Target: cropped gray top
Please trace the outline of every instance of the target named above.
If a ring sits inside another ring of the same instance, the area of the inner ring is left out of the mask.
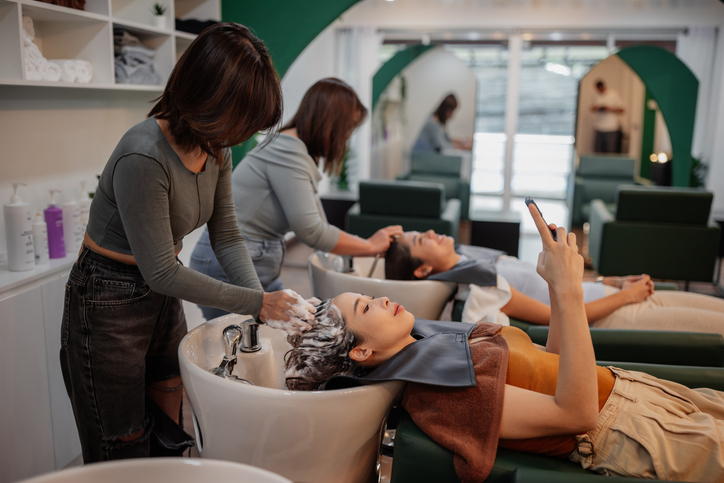
[[[232,173],[233,192],[239,226],[244,235],[265,239],[281,238],[291,229],[300,241],[315,249],[329,251],[336,245],[340,235],[340,229],[328,223],[317,194],[321,173],[302,140],[285,134],[280,134],[267,145],[250,153]]]
[[[87,232],[91,239],[101,247],[120,253],[133,255],[142,275],[152,290],[198,304],[220,308],[235,313],[257,316],[262,306],[263,291],[235,219],[233,199],[231,192],[231,154],[227,149],[221,166],[209,158],[203,171],[195,173],[187,169],[168,143],[154,118],[149,118],[133,127],[124,135],[111,155],[103,171],[91,206]],[[184,236],[207,223],[213,249],[231,283],[224,283],[185,267],[177,260],[176,253],[182,248]]]

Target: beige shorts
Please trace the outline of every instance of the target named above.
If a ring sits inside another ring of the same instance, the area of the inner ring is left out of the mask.
[[[577,436],[578,448],[570,457],[571,461],[581,464],[583,468],[613,476],[627,476],[668,480],[715,482],[724,481],[724,393],[707,389],[691,389],[676,383],[659,379],[644,373],[628,371],[610,367],[616,378],[612,392],[599,415],[596,428],[586,434]]]

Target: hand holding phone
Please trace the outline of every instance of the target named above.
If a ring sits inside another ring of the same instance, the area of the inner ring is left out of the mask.
[[[549,226],[549,225],[545,220],[540,209],[536,203],[532,198],[533,197],[526,197],[525,200],[526,205],[528,206],[531,204],[533,204],[543,220],[545,222],[546,226]],[[557,240],[556,231],[552,229],[549,227],[549,230],[554,240]]]

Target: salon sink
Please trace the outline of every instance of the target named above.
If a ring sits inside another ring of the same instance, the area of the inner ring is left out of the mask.
[[[314,296],[323,299],[332,298],[344,292],[352,292],[379,297],[385,296],[405,307],[406,310],[417,317],[432,320],[437,320],[448,302],[457,291],[457,283],[428,280],[408,281],[384,280],[384,258],[379,259],[376,263],[374,257],[353,257],[353,272],[342,272],[344,264],[340,256],[318,251],[308,257],[309,274]]]
[[[186,458],[149,458],[97,463],[63,470],[39,476],[19,483],[177,483],[225,483],[229,482],[240,483],[293,483],[288,479],[277,475],[269,471],[238,463],[208,459]]]
[[[349,389],[313,392],[287,390],[284,385],[283,356],[289,349],[285,333],[262,325],[258,329],[262,349],[255,353],[240,353],[233,374],[254,384],[245,384],[211,374],[209,370],[219,365],[224,353],[222,334],[224,328],[232,324],[239,324],[248,317],[229,315],[208,322],[189,332],[182,341],[179,348],[181,374],[193,412],[194,429],[201,457],[241,462],[272,471],[292,480],[319,483],[345,482],[356,483],[378,482],[378,462],[382,430],[387,413],[401,393],[403,383],[390,382]]]

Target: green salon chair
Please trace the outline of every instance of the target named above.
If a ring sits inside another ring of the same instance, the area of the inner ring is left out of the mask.
[[[401,225],[405,231],[425,231],[432,229],[438,233],[449,235],[457,240],[460,218],[460,200],[454,198],[446,200],[444,184],[415,181],[368,181],[359,183],[359,201],[346,213],[346,231],[364,238],[371,237],[378,229],[391,225]]]
[[[391,483],[449,483],[460,482],[454,470],[453,453],[434,442],[417,427],[407,413],[403,412],[400,422],[397,426],[395,439]],[[506,483],[511,482],[526,483],[569,482],[594,483],[598,481],[632,482],[642,480],[630,478],[616,478],[612,480],[603,480],[605,477],[584,469],[566,459],[530,454],[499,448],[497,454],[495,464],[485,483]],[[656,377],[681,383],[689,387],[708,387],[720,391],[724,390],[724,368],[671,366],[614,362],[597,362],[601,366],[611,365],[629,370],[646,372]]]
[[[453,199],[459,199],[461,203],[461,219],[469,220],[470,192],[470,180],[465,178],[462,174],[462,157],[435,153],[412,153],[410,161],[410,172],[398,176],[397,180],[419,181],[440,183],[444,185],[446,200]]]
[[[713,194],[702,189],[628,186],[620,186],[617,192],[615,211],[610,211],[603,201],[595,200],[591,203],[589,246],[589,253],[596,271],[603,275],[618,275],[634,273],[646,273],[655,278],[675,280],[712,282],[719,248],[720,227],[709,219]]]
[[[609,207],[614,208],[616,189],[620,184],[649,183],[649,181],[635,176],[635,160],[624,156],[616,155],[581,155],[575,175],[571,213],[571,226],[579,226],[589,220],[591,202],[596,199],[601,199]]]

